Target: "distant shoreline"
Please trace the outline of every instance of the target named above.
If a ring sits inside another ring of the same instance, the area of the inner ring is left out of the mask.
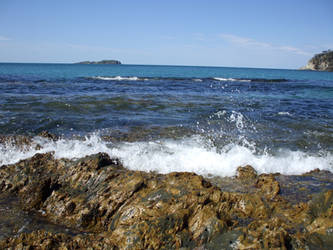
[[[228,68],[249,69],[255,69],[280,70],[284,70],[299,71],[299,68],[274,68],[266,67],[268,68],[262,67],[255,67],[235,66],[229,66],[209,65],[189,65],[173,64],[175,65],[167,64],[149,64],[129,63],[122,63],[117,65],[136,66],[141,66],[158,67],[162,66],[169,67],[196,67],[217,68]],[[6,62],[2,61],[4,62],[0,62],[0,64],[50,64],[75,65],[79,64],[83,65],[83,63],[81,62]],[[92,65],[104,65],[102,64],[90,64]],[[88,65],[90,65],[89,64],[85,64]]]
[[[256,67],[234,66],[223,66],[211,65],[213,66],[207,65],[182,65],[176,64],[172,65],[168,64],[150,64],[128,63],[121,63],[120,61],[120,64],[112,64],[115,65],[136,66],[140,66],[159,67],[163,66],[168,67],[196,67],[217,68],[231,68],[246,69],[250,69],[271,70],[281,70],[298,71],[319,72],[325,72],[332,73],[328,71],[321,71],[308,69],[292,68],[274,68],[266,67],[268,68],[262,67]],[[109,65],[105,63],[97,63],[99,62],[94,63],[74,62],[9,62],[1,61],[0,64],[35,64],[48,65],[46,64],[53,65]]]
[[[121,64],[121,62],[117,60],[102,60],[100,61],[85,61],[74,63],[77,64]]]
[[[331,50],[327,50],[313,56],[308,62],[306,66],[300,68],[300,70],[320,71],[329,72],[333,72],[333,51]]]

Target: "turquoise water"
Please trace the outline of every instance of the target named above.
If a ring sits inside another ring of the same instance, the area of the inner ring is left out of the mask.
[[[38,140],[37,134],[45,130],[60,136],[62,145],[45,141],[37,143],[44,145],[44,150],[53,150],[61,157],[79,157],[86,153],[104,151],[122,159],[128,167],[164,172],[186,170],[206,174],[231,175],[238,165],[250,163],[263,172],[271,172],[298,173],[307,170],[317,167],[332,170],[333,138],[333,73],[292,70],[214,67],[123,65],[38,64],[0,64],[0,130],[2,135],[28,135]],[[29,148],[24,152],[12,146],[2,145],[1,150],[0,164],[20,159],[38,151]],[[225,167],[218,167],[221,161],[225,162]],[[77,136],[84,139],[76,141]]]
[[[26,63],[0,63],[0,73],[3,77],[7,75],[17,77],[55,80],[56,79],[74,79],[78,77],[90,77],[99,75],[118,76],[158,77],[180,77],[189,78],[193,77],[204,78],[214,77],[235,78],[251,78],[274,79],[305,80],[322,80],[333,81],[333,77],[331,72],[323,72],[277,69],[238,68],[226,67],[211,67],[189,66],[169,66],[147,65],[110,65],[93,65],[71,64],[48,64]]]

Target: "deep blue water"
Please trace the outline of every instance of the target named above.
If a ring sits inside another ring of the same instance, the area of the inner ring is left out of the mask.
[[[117,131],[121,133],[134,133],[132,140],[151,140],[198,135],[206,138],[219,149],[231,143],[247,147],[257,152],[276,152],[287,149],[316,155],[333,151],[333,73],[292,70],[241,68],[174,66],[118,65],[41,64],[0,64],[0,134],[10,135],[14,134],[35,135],[44,130],[65,137],[76,135],[85,135],[98,132],[103,135],[112,135]]]

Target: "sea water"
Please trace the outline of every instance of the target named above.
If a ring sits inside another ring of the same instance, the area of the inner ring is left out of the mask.
[[[128,169],[166,173],[174,171],[189,171],[208,176],[233,176],[238,166],[251,165],[260,173],[301,174],[316,168],[333,171],[333,73],[292,70],[244,68],[176,66],[124,65],[38,64],[4,64],[0,65],[0,135],[23,135],[32,137],[33,143],[22,147],[7,141],[0,144],[0,165],[13,163],[32,156],[36,153],[54,152],[56,158],[79,158],[89,154],[105,152],[111,156],[119,158]],[[37,136],[40,132],[45,130],[57,135],[60,139],[55,141]]]

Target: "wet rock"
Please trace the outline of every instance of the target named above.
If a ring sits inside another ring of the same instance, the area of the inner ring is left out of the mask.
[[[311,224],[306,227],[307,231],[312,234],[313,233],[317,233],[323,235],[329,234],[333,236],[333,190],[329,190],[329,191],[319,195],[313,199],[310,203],[309,212],[313,220]]]
[[[48,232],[43,230],[39,230],[28,234],[26,233],[22,233],[17,237],[9,238],[0,242],[1,249],[65,249],[88,249],[86,248],[95,249],[118,249],[116,246],[109,242],[104,240],[104,237],[91,234],[70,235],[61,233],[57,234]]]
[[[38,136],[46,138],[50,140],[53,140],[54,141],[58,139],[58,136],[55,135],[50,133],[47,131],[43,131],[39,133]]]
[[[51,195],[53,191],[58,189],[62,186],[55,181],[51,179],[53,178],[44,178],[33,182],[26,188],[21,190],[20,195],[22,200],[23,199],[25,203],[25,209],[29,210],[32,209],[39,209],[45,200]]]
[[[266,221],[260,221],[262,220],[252,222],[246,230],[245,229],[246,234],[242,235],[239,239],[241,243],[237,246],[241,249],[290,249],[290,244],[291,238],[288,233],[283,222],[277,218],[273,218]]]
[[[253,167],[249,165],[248,165],[244,167],[238,167],[237,170],[237,178],[241,180],[253,180],[257,178],[257,173]]]
[[[319,240],[324,248],[328,243],[332,232],[332,190],[326,192],[309,203],[291,204],[280,196],[280,186],[274,175],[263,174],[258,176],[253,168],[249,166],[238,169],[238,177],[233,180],[240,185],[252,186],[253,190],[247,193],[225,192],[202,177],[193,173],[171,173],[166,175],[126,170],[118,159],[112,159],[106,154],[101,153],[89,156],[73,161],[61,159],[56,161],[51,153],[46,154],[37,154],[33,157],[13,165],[0,167],[0,192],[19,199],[23,210],[36,213],[49,222],[69,229],[69,231],[54,233],[46,229],[27,233],[17,232],[17,237],[8,237],[0,242],[0,248],[16,247],[24,249],[29,247],[45,249],[64,248],[75,249],[91,247],[97,249],[127,248],[140,249],[158,249],[162,248],[175,249],[183,248],[242,249],[264,249],[277,248],[281,249],[304,248],[311,246]]]
[[[32,138],[28,136],[14,135],[10,136],[6,135],[0,135],[0,144],[7,145],[9,145],[14,146],[18,148],[23,149],[26,147],[31,145],[32,143]]]
[[[280,191],[280,187],[273,174],[264,174],[260,175],[256,183],[256,187],[260,189],[262,193],[264,193],[268,199],[272,200],[272,199],[276,198]]]

